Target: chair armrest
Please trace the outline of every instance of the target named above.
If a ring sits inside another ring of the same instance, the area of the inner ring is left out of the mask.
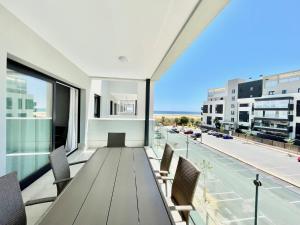
[[[43,203],[53,202],[56,198],[57,197],[45,197],[47,198],[43,198],[32,200],[30,200],[25,203],[25,206],[30,206]]]
[[[175,179],[170,177],[164,176],[158,176],[155,178],[162,180],[167,180],[165,181],[169,180],[173,180]]]
[[[56,180],[52,183],[55,184],[66,182],[70,182],[68,181],[72,180],[72,178],[66,178],[64,179]]]
[[[179,205],[175,206],[169,206],[169,209],[173,211],[190,211],[195,210],[194,206],[190,205]]]
[[[82,161],[73,162],[69,163],[70,166],[83,163],[85,163],[89,160],[80,160]]]
[[[166,175],[170,173],[168,171],[158,170],[154,170],[155,173],[166,174]]]
[[[151,159],[156,160],[163,160],[161,158],[151,157],[152,156],[148,157],[151,161]]]

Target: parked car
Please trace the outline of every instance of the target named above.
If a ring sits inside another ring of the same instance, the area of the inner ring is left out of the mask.
[[[223,134],[221,133],[216,133],[215,137],[216,136],[218,138],[223,138]]]
[[[172,129],[168,131],[171,133],[179,133],[179,130],[176,128],[170,128]]]
[[[234,138],[230,135],[227,134],[223,135],[223,139],[232,139]]]
[[[199,132],[193,134],[190,136],[194,139],[200,138],[201,137],[201,133],[197,133]]]
[[[206,129],[201,129],[201,132],[204,133],[208,133],[208,130]]]
[[[209,130],[207,134],[210,135],[212,135],[217,132],[211,130],[210,131]]]
[[[184,134],[193,134],[193,131],[191,130],[188,130],[184,131]]]

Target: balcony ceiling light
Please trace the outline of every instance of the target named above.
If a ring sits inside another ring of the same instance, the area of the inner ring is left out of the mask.
[[[128,62],[128,60],[126,56],[120,56],[119,55],[118,60],[123,63]]]

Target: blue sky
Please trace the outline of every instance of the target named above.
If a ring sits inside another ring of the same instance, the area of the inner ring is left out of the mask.
[[[200,107],[207,96],[207,88],[222,87],[228,79],[239,78],[249,78],[256,79],[262,74],[266,75],[300,69],[300,0],[231,0],[227,6],[194,42],[181,56],[176,62],[162,77],[155,85],[155,110],[186,111],[200,111]]]

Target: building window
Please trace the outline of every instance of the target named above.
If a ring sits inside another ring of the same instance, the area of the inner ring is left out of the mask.
[[[231,118],[231,122],[234,122],[234,118]]]
[[[298,93],[300,93],[300,88],[298,88]]]
[[[300,115],[300,100],[297,100],[297,101],[296,105],[297,103],[296,108],[296,116],[299,117]]]
[[[221,97],[220,100],[223,100],[223,97]]]
[[[233,111],[231,111],[231,115],[234,115],[236,113]]]
[[[274,95],[275,91],[270,91],[269,90],[268,95]]]
[[[235,105],[233,104],[231,104],[231,108],[235,108]]]
[[[254,88],[252,87],[250,87],[250,91],[253,91]]]
[[[235,101],[235,96],[232,96],[232,101]]]
[[[242,103],[238,106],[243,107],[248,107],[250,105],[247,103]]]
[[[210,125],[212,124],[212,117],[211,116],[207,116],[207,124]]]
[[[25,113],[20,113],[19,112],[18,117],[27,117],[27,114]]]
[[[210,105],[210,113],[212,113],[212,105]]]
[[[22,103],[23,103],[22,99],[18,99],[18,109],[22,109]]]
[[[8,109],[12,109],[12,99],[13,98],[9,97],[7,98],[6,99],[6,108]]]
[[[25,102],[25,109],[34,109],[34,104],[33,99],[26,99]]]
[[[215,106],[215,113],[220,114],[224,113],[223,112],[223,105],[221,104],[219,104]]]
[[[235,89],[232,89],[232,94],[235,94]]]
[[[203,105],[203,113],[208,113],[208,105]]]
[[[282,94],[286,94],[287,92],[287,90],[282,90]]]
[[[242,122],[249,122],[249,112],[247,111],[240,111],[239,114],[239,121]]]

